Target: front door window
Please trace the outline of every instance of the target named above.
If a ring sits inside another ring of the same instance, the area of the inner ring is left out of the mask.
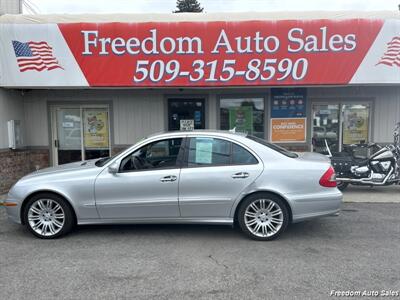
[[[130,154],[121,161],[120,168],[120,172],[126,172],[146,170],[162,169],[171,168],[177,168],[179,167],[177,162],[180,149],[181,148],[182,138],[178,138],[174,139],[170,139],[154,142],[149,144]]]

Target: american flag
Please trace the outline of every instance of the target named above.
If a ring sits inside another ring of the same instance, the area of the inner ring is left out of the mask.
[[[63,69],[59,64],[57,59],[53,55],[52,47],[48,45],[48,43],[43,41],[39,42],[35,42],[31,41],[25,43],[17,41],[12,41],[13,46],[20,72],[24,72],[30,70],[34,70],[38,71],[49,70],[59,68]]]
[[[392,66],[394,65],[400,67],[400,35],[399,37],[395,37],[388,43],[386,44],[388,45],[386,51],[377,64],[383,64],[388,66]]]

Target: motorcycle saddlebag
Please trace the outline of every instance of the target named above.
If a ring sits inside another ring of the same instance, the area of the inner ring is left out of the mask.
[[[350,171],[353,164],[353,161],[351,157],[347,156],[341,156],[337,157],[332,157],[331,159],[331,163],[333,167],[335,170],[337,177],[343,177],[341,176],[351,175],[351,171]]]

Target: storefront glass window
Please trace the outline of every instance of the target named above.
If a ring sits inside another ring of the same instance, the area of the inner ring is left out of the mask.
[[[84,141],[85,155],[85,159],[92,159],[96,158],[109,156],[109,132],[108,109],[95,109],[89,108],[83,110],[84,124],[84,136],[83,134]]]
[[[369,104],[346,104],[342,106],[343,116],[343,145],[355,144],[362,143],[367,143],[369,134]]]
[[[235,128],[239,132],[244,132],[261,138],[265,138],[264,129],[264,98],[223,98],[220,102],[220,128],[223,130],[229,130]]]

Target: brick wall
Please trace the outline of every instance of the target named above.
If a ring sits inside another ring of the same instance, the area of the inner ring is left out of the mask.
[[[49,150],[45,149],[28,149],[26,150],[8,150],[0,151],[0,194],[7,192],[11,185],[15,183],[19,179],[23,176],[39,168],[49,167]]]

